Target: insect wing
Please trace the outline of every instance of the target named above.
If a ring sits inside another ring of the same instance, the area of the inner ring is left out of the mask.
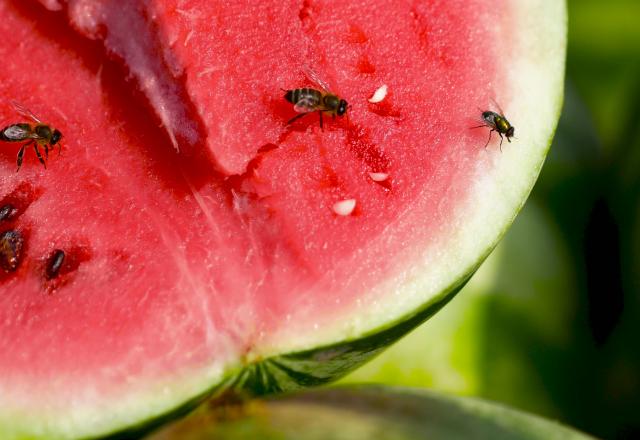
[[[501,116],[504,118],[504,112],[501,107],[495,100],[496,99],[491,98],[491,100],[496,107],[499,111]]]
[[[500,116],[495,113],[496,112],[486,111],[488,112],[483,112],[482,119],[484,123],[490,126],[495,127],[497,122],[497,118]]]
[[[15,124],[7,127],[2,131],[2,137],[9,141],[19,141],[27,139],[33,137],[30,129],[23,124]]]
[[[322,88],[325,92],[329,92],[330,90],[329,86],[325,81],[321,79],[317,72],[310,67],[308,66],[304,66],[304,72],[307,77],[313,82]]]
[[[27,117],[38,123],[41,123],[41,120],[27,108],[15,101],[11,101],[12,106],[13,106],[16,111],[17,112],[23,116]]]
[[[315,101],[308,97],[307,97],[299,99],[296,104],[294,106],[294,110],[299,113],[306,113],[311,112],[316,110]]]

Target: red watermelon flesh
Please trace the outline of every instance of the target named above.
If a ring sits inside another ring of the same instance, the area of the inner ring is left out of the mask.
[[[62,154],[53,153],[45,171],[29,150],[20,173],[14,172],[18,144],[3,144],[0,153],[0,207],[11,203],[17,210],[1,227],[21,232],[26,246],[17,271],[0,275],[0,431],[7,437],[73,437],[109,433],[165,412],[221,381],[230,371],[266,357],[355,338],[397,320],[466,276],[508,223],[535,178],[543,153],[523,165],[531,173],[495,208],[508,210],[469,250],[458,242],[473,230],[467,218],[484,181],[493,192],[497,183],[485,177],[519,157],[511,151],[501,155],[495,139],[485,151],[486,130],[469,130],[494,97],[509,110],[515,87],[504,59],[515,58],[519,46],[508,42],[517,12],[510,1],[498,8],[481,1],[429,1],[409,3],[372,0],[334,3],[316,2],[99,1],[71,0],[67,3],[48,2],[49,7],[65,6],[75,31],[65,24],[64,15],[14,1],[0,4],[3,59],[11,59],[0,72],[0,118],[5,126],[22,120],[9,103],[15,99],[64,133]],[[349,119],[326,120],[323,132],[313,114],[288,127],[287,120],[296,114],[280,90],[312,85],[303,73],[309,64],[350,104]],[[46,279],[47,260],[57,248],[67,253],[58,277]],[[549,104],[550,125],[533,148],[544,152],[557,110]],[[344,217],[333,210],[334,203],[354,198],[356,209]],[[370,104],[367,99],[384,83],[390,91],[382,103]],[[135,79],[126,82],[114,56]],[[369,173],[388,173],[386,180],[376,183]],[[429,288],[414,285],[424,272]],[[562,87],[552,83],[554,97]],[[36,413],[39,422],[26,422]]]
[[[174,0],[130,1],[100,0],[70,0],[68,8],[71,23],[86,36],[102,39],[110,52],[123,59],[172,136],[183,136],[188,150],[196,129],[193,122],[184,117],[188,104],[178,99],[182,92],[194,107],[197,116],[204,128],[202,140],[211,152],[221,172],[225,174],[241,174],[266,144],[282,144],[283,123],[295,114],[282,98],[281,89],[312,85],[303,73],[304,66],[311,66],[338,93],[352,101],[355,128],[377,119],[376,128],[385,133],[419,125],[417,137],[425,132],[449,131],[451,122],[437,117],[453,110],[467,112],[466,99],[486,106],[491,90],[484,86],[491,82],[501,83],[501,78],[495,74],[497,51],[509,51],[508,44],[479,46],[483,56],[474,57],[470,66],[468,54],[474,43],[493,36],[480,34],[478,30],[502,26],[510,5],[499,8],[501,13],[484,14],[485,5],[475,14],[433,14],[439,10],[460,11],[468,7],[467,2],[448,3],[445,8],[442,1],[406,3],[355,1],[338,4],[316,1],[255,2],[251,1],[213,2]],[[390,159],[374,143],[376,134],[361,129],[356,135],[358,155],[365,156],[365,166],[384,169]],[[398,69],[406,72],[392,87],[394,98],[383,105],[367,109],[366,98]],[[410,106],[402,113],[393,103],[408,99],[414,107],[424,107],[428,101],[431,113],[411,116],[404,113],[425,113]],[[437,89],[454,90],[444,107],[436,99]],[[437,35],[441,37],[434,46],[430,40]],[[426,79],[434,90],[423,88]],[[359,139],[366,135],[368,143]]]

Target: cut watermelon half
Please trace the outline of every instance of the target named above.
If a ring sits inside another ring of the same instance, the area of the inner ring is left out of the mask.
[[[505,1],[498,6],[483,1],[428,0],[411,3],[372,0],[331,3],[316,1],[275,2],[136,1],[44,1],[53,13],[38,5],[13,0],[0,3],[3,65],[0,74],[0,118],[5,125],[25,121],[9,103],[15,100],[63,132],[62,155],[52,152],[45,170],[29,150],[21,171],[14,172],[18,143],[0,144],[0,204],[2,232],[12,231],[24,239],[16,270],[0,271],[0,434],[3,439],[96,437],[144,427],[217,390],[229,387],[256,394],[284,391],[328,382],[348,372],[436,312],[459,290],[500,238],[524,202],[540,170],[556,124],[562,102],[566,21],[565,4],[550,0]],[[303,71],[310,66],[350,103],[348,118],[327,119],[322,131],[314,114],[288,126],[286,122],[296,114],[281,90],[313,86]],[[485,150],[489,129],[473,130],[483,110],[498,111],[493,100],[501,104],[518,137],[501,147],[496,133]],[[133,77],[125,82],[122,65]]]

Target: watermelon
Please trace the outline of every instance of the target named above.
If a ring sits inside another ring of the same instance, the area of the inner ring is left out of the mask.
[[[5,126],[27,120],[10,104],[14,100],[63,133],[61,153],[51,152],[45,170],[29,149],[19,173],[14,165],[19,143],[2,143],[0,166],[0,246],[0,432],[5,439],[99,437],[148,427],[223,389],[263,395],[326,383],[347,373],[436,312],[458,291],[491,250],[523,204],[539,172],[555,127],[562,102],[566,17],[564,4],[549,0],[503,1],[500,7],[480,1],[425,0],[409,4],[376,0],[327,3],[318,1],[286,2],[127,1],[83,0],[28,2],[13,0],[0,3],[1,23],[0,118]],[[288,125],[295,112],[282,90],[313,86],[307,72],[310,67],[350,106],[346,117],[326,120],[322,130],[315,113]],[[489,128],[472,130],[485,110],[500,112],[502,106],[518,137],[503,145],[495,134],[485,149]]]
[[[369,438],[389,440],[424,439],[465,439],[489,438],[493,440],[595,440],[593,437],[571,429],[558,423],[482,400],[465,397],[453,397],[422,389],[374,386],[343,386],[254,401],[244,405],[204,407],[188,417],[170,424],[150,436],[147,440],[176,440],[245,439],[278,440],[349,440]]]

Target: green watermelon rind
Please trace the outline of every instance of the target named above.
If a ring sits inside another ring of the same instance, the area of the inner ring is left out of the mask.
[[[271,357],[231,371],[218,383],[204,392],[172,409],[165,414],[147,420],[105,436],[88,437],[85,439],[120,440],[137,438],[172,420],[183,416],[207,400],[231,392],[241,398],[245,398],[293,392],[297,390],[326,384],[337,380],[373,357],[435,314],[459,292],[477,268],[457,282],[445,294],[433,299],[417,312],[359,338],[293,353]],[[487,252],[481,259],[482,262],[491,252]]]
[[[222,380],[197,396],[159,416],[148,419],[137,424],[104,436],[90,437],[85,439],[120,440],[138,438],[172,420],[182,417],[206,401],[229,392],[235,393],[239,398],[246,398],[293,392],[301,389],[324,385],[339,379],[379,354],[385,349],[434,315],[451,300],[455,297],[492,251],[493,247],[479,259],[478,264],[467,274],[455,282],[441,295],[426,302],[422,308],[391,323],[368,333],[359,338],[339,342],[310,349],[271,357],[228,371]],[[552,135],[548,142],[551,146]],[[516,218],[516,213],[510,223]],[[558,108],[562,107],[561,100]]]
[[[163,414],[105,436],[91,437],[86,440],[127,440],[140,437],[172,420],[182,417],[203,403],[229,392],[235,393],[240,399],[294,392],[301,389],[324,385],[339,379],[380,353],[389,346],[430,318],[455,297],[492,251],[493,247],[481,257],[477,265],[469,273],[458,280],[441,295],[430,300],[417,312],[407,315],[390,324],[372,331],[358,338],[318,347],[312,349],[275,356],[229,371],[221,381],[197,396]],[[557,108],[562,106],[562,98]],[[551,146],[552,135],[548,142]],[[510,223],[516,218],[516,213]]]
[[[425,389],[383,386],[379,385],[345,385],[299,393],[280,395],[244,406],[234,405],[230,407],[205,407],[185,419],[172,424],[150,438],[155,439],[178,438],[184,439],[221,438],[266,438],[273,439],[296,438],[338,438],[343,439],[380,437],[397,439],[430,438],[482,438],[518,440],[547,440],[551,439],[594,440],[591,436],[553,420],[546,419],[493,402],[475,398],[446,395]]]

